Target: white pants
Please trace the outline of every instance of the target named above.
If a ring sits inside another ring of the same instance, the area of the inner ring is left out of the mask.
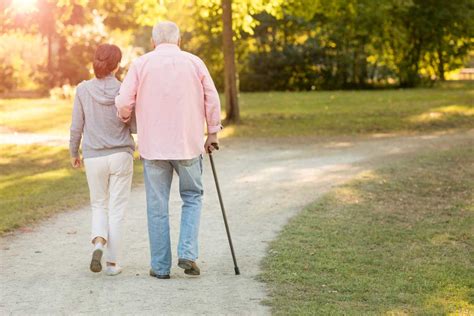
[[[131,154],[126,152],[121,152],[110,155],[101,157],[83,159],[84,162],[88,184],[90,192],[90,197],[92,212],[92,241],[97,237],[101,237],[106,240],[107,250],[107,262],[116,263],[120,256],[121,246],[121,228],[130,193],[133,173],[133,158]]]

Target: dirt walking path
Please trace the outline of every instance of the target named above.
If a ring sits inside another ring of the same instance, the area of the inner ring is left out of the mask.
[[[268,242],[275,238],[284,224],[300,210],[332,187],[350,179],[358,173],[382,165],[385,161],[410,152],[445,147],[474,140],[474,131],[459,134],[334,140],[307,142],[256,141],[250,144],[235,140],[224,141],[221,150],[215,157],[238,260],[242,276],[235,276],[208,159],[204,161],[204,173],[205,193],[200,236],[201,254],[198,263],[203,271],[200,278],[186,278],[181,269],[173,267],[171,280],[159,280],[148,276],[149,258],[144,187],[139,187],[133,190],[125,225],[123,273],[116,277],[108,277],[103,274],[93,274],[88,270],[91,247],[88,241],[90,222],[89,208],[66,212],[42,222],[30,232],[13,234],[0,239],[0,284],[0,314],[178,314],[202,314],[261,315],[270,313],[269,308],[261,303],[267,296],[265,285],[255,278],[260,272],[259,264],[264,256]],[[175,265],[180,203],[175,177],[170,205],[172,237]]]
[[[3,132],[0,125],[0,145],[9,145],[13,144],[20,145],[26,145],[37,144],[54,146],[67,144],[69,140],[69,135],[44,134],[38,133],[25,133],[9,132],[11,131]]]

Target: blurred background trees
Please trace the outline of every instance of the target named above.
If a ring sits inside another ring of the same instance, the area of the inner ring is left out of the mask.
[[[290,0],[233,0],[232,11],[238,87],[241,91],[367,88],[393,85],[405,87],[412,87],[435,80],[444,80],[449,72],[459,68],[465,63],[474,43],[474,4],[472,0]],[[182,30],[182,48],[200,56],[207,64],[219,89],[223,91],[224,81],[223,28],[221,0],[160,0],[115,1],[97,0],[0,0],[0,91],[49,89],[67,84],[74,85],[91,76],[91,62],[93,51],[99,42],[114,42],[124,50],[124,68],[135,57],[151,49],[150,40],[151,28],[160,18],[176,21]]]

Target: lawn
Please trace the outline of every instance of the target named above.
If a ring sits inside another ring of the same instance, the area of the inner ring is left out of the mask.
[[[431,89],[352,91],[331,91],[291,93],[283,92],[273,92],[242,94],[241,101],[243,125],[232,129],[231,135],[240,136],[276,136],[280,137],[306,135],[346,135],[376,133],[405,132],[424,132],[456,128],[474,128],[474,83],[457,84],[448,83],[443,86]]]
[[[39,133],[62,134],[68,134],[70,124],[72,109],[72,101],[60,100],[45,99],[0,99],[0,127],[5,127],[11,130],[19,132]]]
[[[474,315],[474,286],[473,267],[474,239],[473,235],[474,219],[474,141],[461,148],[420,155],[362,175],[358,179],[335,189],[302,212],[285,227],[276,241],[272,242],[263,265],[262,279],[268,282],[271,294],[270,304],[275,314],[286,315],[394,315],[416,314],[421,315]]]
[[[362,134],[384,132],[428,132],[449,129],[461,129],[474,128],[474,82],[450,82],[433,89],[352,91],[284,92],[242,93],[240,97],[242,124],[237,126],[227,126],[222,133],[222,137],[279,137]],[[87,188],[83,173],[69,169],[67,148],[42,146],[10,146],[0,145],[0,162],[2,170],[0,177],[0,233],[22,226],[48,215],[84,204],[87,200]],[[20,132],[68,135],[72,105],[71,100],[31,99],[1,99],[0,104],[0,132]]]
[[[474,128],[474,82],[457,83],[449,82],[436,88],[428,89],[353,91],[282,92],[241,93],[240,98],[242,124],[237,126],[229,126],[223,131],[223,136],[248,137],[246,136],[274,137],[317,135],[344,135],[389,132],[425,132],[457,128]],[[72,102],[44,99],[13,99],[11,100],[0,100],[0,125],[19,132],[32,132],[68,134]]]
[[[69,152],[67,148],[35,145],[24,146],[8,145],[0,145],[0,167],[2,171],[0,175],[0,234],[32,223],[39,219],[46,217],[58,212],[74,208],[86,204],[89,198],[87,184],[84,171],[71,168],[69,162]],[[135,163],[135,183],[141,183],[141,164]]]

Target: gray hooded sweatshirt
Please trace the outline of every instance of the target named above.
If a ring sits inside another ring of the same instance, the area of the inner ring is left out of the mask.
[[[119,92],[120,82],[112,74],[102,79],[93,79],[81,82],[77,87],[73,108],[72,121],[70,129],[70,153],[72,157],[77,157],[82,136],[82,152],[84,158],[91,158],[104,156],[120,152],[128,152],[132,155],[135,149],[135,144],[131,133],[136,131],[136,127],[134,117],[131,123],[125,124],[117,117],[117,110],[115,106],[115,98]]]

